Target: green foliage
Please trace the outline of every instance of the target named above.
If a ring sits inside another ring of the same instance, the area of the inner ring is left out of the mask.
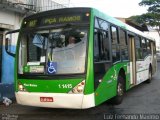
[[[155,27],[157,26],[158,27],[160,23],[160,15],[157,13],[151,13],[147,12],[149,13],[143,14],[141,15],[142,21],[143,19],[145,23],[150,26]]]
[[[143,0],[138,4],[141,6],[146,6],[150,7],[148,8],[148,12],[156,13],[160,13],[160,0]]]
[[[160,0],[143,0],[138,4],[141,6],[148,6],[148,12],[144,14],[135,16],[131,16],[129,19],[136,23],[141,24],[145,24],[156,29],[158,32],[160,36]]]
[[[137,16],[132,16],[127,19],[131,21],[133,22],[134,22],[134,23],[139,25],[140,23],[140,25],[144,24],[144,20],[143,19],[140,15],[135,15]]]

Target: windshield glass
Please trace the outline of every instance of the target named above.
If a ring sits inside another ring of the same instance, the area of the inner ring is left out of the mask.
[[[69,26],[71,27],[66,27],[47,30],[36,30],[24,32],[20,39],[21,40],[20,44],[19,53],[19,74],[54,74],[71,74],[84,73],[85,71],[86,48],[87,36],[87,28],[81,27],[75,27]]]

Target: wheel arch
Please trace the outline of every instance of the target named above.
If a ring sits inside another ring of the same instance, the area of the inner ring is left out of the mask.
[[[149,64],[149,70],[151,67],[151,72],[153,70],[152,65],[152,63]]]
[[[123,79],[124,87],[124,91],[126,91],[126,78],[125,69],[124,68],[120,68],[118,75],[118,78],[120,75]]]

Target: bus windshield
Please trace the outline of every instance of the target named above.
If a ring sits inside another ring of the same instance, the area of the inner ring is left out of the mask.
[[[45,75],[49,74],[53,75],[58,74],[73,74],[84,73],[85,71],[86,48],[87,38],[88,29],[86,27],[69,26],[71,27],[64,27],[49,29],[45,29],[41,30],[33,29],[30,31],[24,31],[20,38],[19,59],[19,74],[41,74]]]

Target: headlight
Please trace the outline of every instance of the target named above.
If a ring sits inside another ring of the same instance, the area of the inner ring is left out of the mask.
[[[84,80],[81,82],[70,91],[69,92],[69,93],[82,94],[84,92],[85,80]]]
[[[77,92],[82,93],[84,88],[84,87],[80,85],[80,86],[77,87]]]
[[[21,91],[26,91],[22,84],[19,83],[18,86],[18,90]]]

